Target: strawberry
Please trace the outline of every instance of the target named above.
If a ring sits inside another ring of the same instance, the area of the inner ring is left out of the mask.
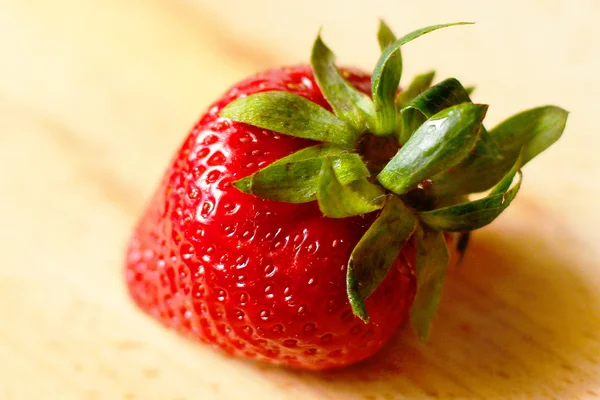
[[[127,252],[126,277],[129,292],[140,308],[166,325],[197,341],[211,344],[232,355],[307,369],[321,369],[344,366],[363,360],[378,351],[409,318],[421,339],[426,340],[441,294],[441,290],[455,237],[459,252],[464,252],[470,231],[492,222],[512,201],[520,186],[521,167],[561,137],[568,113],[550,105],[519,113],[488,132],[482,124],[488,106],[470,102],[469,91],[452,77],[432,86],[433,73],[417,76],[404,92],[398,90],[402,69],[401,46],[421,35],[450,25],[430,26],[397,39],[383,22],[378,33],[382,54],[372,75],[351,68],[337,69],[333,54],[318,37],[314,45],[310,65],[267,70],[234,86],[201,117],[179,149],[134,232]],[[468,194],[489,191],[485,197],[470,202]]]

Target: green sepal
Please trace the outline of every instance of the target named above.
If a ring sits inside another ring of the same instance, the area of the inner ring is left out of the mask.
[[[334,145],[320,144],[303,149],[276,161],[264,168],[251,175],[233,183],[234,187],[243,192],[267,199],[292,203],[303,203],[315,200],[318,186],[318,177],[323,157],[340,155],[347,151]]]
[[[396,39],[395,35],[386,23],[382,20],[380,20],[379,28],[377,35],[378,41],[381,51],[384,51],[386,47],[393,43]]]
[[[332,164],[335,172],[335,177],[342,185],[346,185],[358,180],[367,178],[370,176],[370,172],[359,155],[355,153],[345,153],[335,157],[329,157],[333,160]]]
[[[354,145],[358,137],[357,132],[349,125],[338,118],[333,114],[317,104],[298,95],[286,92],[273,91],[259,93],[237,99],[225,107],[221,112],[221,116],[240,122],[292,136],[350,147]]]
[[[432,116],[448,107],[464,103],[470,101],[468,94],[458,80],[451,78],[445,80],[426,90],[416,97],[400,110],[400,143],[405,144],[419,126]]]
[[[506,175],[490,193],[489,195],[481,199],[465,203],[421,213],[419,215],[420,220],[432,229],[440,231],[453,232],[462,232],[475,230],[487,225],[497,218],[511,203],[519,191],[522,179],[522,175],[519,169],[516,171],[512,170]],[[511,187],[515,175],[518,175],[518,181]],[[518,161],[514,168],[519,168],[522,163]]]
[[[451,169],[431,178],[436,182],[432,189],[435,196],[454,196],[471,193],[482,192],[488,190],[499,182],[513,166],[521,153],[523,165],[546,149],[559,139],[564,130],[569,112],[555,106],[544,106],[525,111],[507,119],[488,133],[490,137],[501,151],[501,157],[492,157],[476,151],[469,155],[460,163]]]
[[[370,97],[359,91],[347,81],[343,78],[335,64],[335,56],[331,50],[326,46],[319,35],[314,43],[312,51],[311,62],[317,83],[322,92],[334,111],[337,117],[352,126],[356,131],[361,132],[374,125],[375,116],[374,105]]]
[[[410,138],[413,134],[413,133],[429,118],[417,109],[409,106],[402,110],[399,116],[399,131],[398,129],[399,137],[399,144],[404,145]]]
[[[407,89],[403,91],[397,96],[396,101],[396,107],[398,111],[405,107],[409,102],[418,96],[430,87],[432,83],[435,76],[435,70],[427,73],[415,76],[409,85]]]
[[[417,219],[409,208],[396,196],[390,195],[380,215],[369,228],[353,250],[348,263],[347,274],[347,288],[349,301],[355,315],[368,323],[369,317],[364,302],[376,289],[384,279],[404,245],[412,235],[417,224]]]
[[[484,126],[482,126],[481,132],[479,137],[472,152],[474,154],[481,158],[487,158],[495,160],[502,160],[504,157],[501,150]]]
[[[417,110],[425,116],[429,117],[448,107],[468,102],[471,102],[468,94],[460,82],[454,78],[449,78],[423,91],[401,110],[401,112],[411,109]]]
[[[426,90],[407,104],[400,112],[399,124],[400,142],[402,144],[406,143],[415,130],[428,118],[448,107],[471,101],[468,93],[459,81],[454,78],[450,78],[445,80]],[[495,158],[501,157],[501,151],[489,135],[484,126],[473,150],[473,151],[482,156],[487,156]]]
[[[472,95],[476,88],[475,86],[468,86],[470,87],[466,87],[465,89],[469,95],[470,96]]]
[[[378,61],[372,76],[372,93],[375,106],[376,124],[374,134],[386,135],[394,132],[396,124],[395,120],[396,116],[395,100],[402,72],[402,58],[400,50],[401,46],[425,34],[441,28],[457,25],[468,24],[464,22],[432,26],[417,30],[402,37],[386,47]]]
[[[357,154],[348,154],[335,159],[325,157],[322,162],[319,177],[317,196],[319,207],[324,216],[332,218],[345,218],[358,215],[363,215],[381,209],[385,201],[385,193],[380,187],[369,182],[366,178],[370,174]],[[344,176],[347,183],[343,184],[340,175]],[[361,163],[364,173],[360,173],[361,168],[357,163]]]
[[[425,342],[429,335],[431,324],[439,305],[441,297],[443,284],[450,259],[447,246],[443,232],[439,232],[430,230],[425,227],[418,227],[416,233],[416,263],[417,289],[411,310],[411,322],[413,327],[417,333],[421,343]]]
[[[487,106],[468,103],[464,103],[446,109],[436,114],[422,124],[406,143],[390,161],[377,177],[378,181],[389,190],[397,194],[402,194],[413,188],[420,182],[460,162],[472,149],[478,137],[481,127],[481,123],[487,111]]]
[[[372,90],[375,112],[375,126],[372,132],[377,135],[385,135],[393,133],[396,123],[396,118],[395,99],[398,90],[402,72],[402,58],[400,50],[391,54],[387,61],[385,73],[380,76],[376,83],[372,76]],[[382,31],[381,27],[387,27],[382,21],[380,25],[380,47],[383,42],[381,40],[387,41],[388,39],[385,28]],[[387,46],[382,50],[385,55],[385,49]]]
[[[523,165],[545,150],[560,138],[565,128],[568,115],[568,112],[561,108],[554,106],[546,106],[533,109],[519,113],[509,118],[501,123],[489,133],[495,141],[501,148],[503,152],[516,158],[520,156]]]

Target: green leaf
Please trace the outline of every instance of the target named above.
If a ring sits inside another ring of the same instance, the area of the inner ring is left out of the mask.
[[[401,134],[400,139],[401,144],[405,144],[419,126],[432,116],[449,107],[463,103],[470,102],[468,94],[458,80],[451,78],[445,80],[426,90],[411,101],[400,111],[400,130]]]
[[[446,109],[436,114],[423,123],[380,173],[377,178],[382,185],[394,193],[403,194],[423,180],[460,162],[472,149],[477,139],[481,127],[481,123],[487,111],[487,106],[464,103]]]
[[[512,167],[522,152],[523,165],[546,149],[559,139],[565,128],[568,112],[558,107],[552,106],[546,106],[524,111],[506,120],[488,133],[490,137],[500,150],[501,157],[491,157],[480,152],[475,152],[467,157],[459,164],[449,170],[434,177],[433,193],[437,196],[458,195],[486,191],[498,183]]]
[[[400,135],[399,140],[400,145],[404,145],[410,138],[414,133],[428,118],[425,114],[416,108],[414,108],[409,105],[400,112],[399,119],[399,127],[398,131]]]
[[[397,196],[389,196],[388,200],[379,216],[363,236],[354,249],[348,262],[347,275],[347,288],[349,300],[354,314],[367,323],[369,319],[364,300],[370,296],[382,282],[406,242],[411,236],[417,224],[417,220],[409,208],[405,206]]]
[[[235,183],[234,186],[243,192],[267,199],[292,203],[302,203],[312,201],[316,199],[316,190],[318,182],[318,176],[322,162],[322,158],[312,158],[286,164],[278,164],[267,167],[253,175],[248,179],[244,179]]]
[[[517,156],[522,153],[522,161],[524,165],[546,149],[560,138],[565,128],[568,115],[568,112],[556,106],[545,106],[522,112],[506,120],[493,129],[490,133],[492,137],[505,153]]]
[[[482,157],[478,154],[474,152],[465,158],[462,162],[448,170],[436,175],[432,179],[435,183],[432,188],[432,193],[438,197],[455,196],[486,191],[495,185],[506,173],[514,162],[515,158],[507,156],[499,159],[495,159],[488,157]]]
[[[472,94],[475,90],[476,89],[475,86],[471,86],[466,88],[465,89],[469,95],[470,97]]]
[[[273,91],[254,94],[234,101],[225,107],[221,112],[221,116],[240,122],[292,136],[352,147],[357,139],[357,133],[353,128],[319,105],[300,96],[286,92]]]
[[[353,153],[349,154],[341,154],[339,157],[331,158],[335,160],[333,164],[336,178],[342,185],[346,185],[357,180],[367,178],[370,176],[370,172],[358,154]]]
[[[310,146],[295,152],[287,156],[277,160],[270,164],[270,166],[304,160],[311,158],[317,157],[321,157],[345,154],[347,153],[347,150],[341,147],[335,145],[329,144],[317,144],[319,145]]]
[[[395,124],[396,117],[396,113],[388,103],[379,102],[375,96],[375,104],[378,104],[380,112],[375,114],[375,124],[372,130],[375,134],[387,134],[392,132]],[[388,99],[396,96],[401,76],[402,66],[402,60],[400,50],[393,56],[389,64],[393,66],[393,72],[384,78],[384,82],[385,88],[382,88],[384,94]],[[383,52],[387,46],[391,45],[396,39],[395,35],[384,21],[380,20],[378,35],[378,40],[381,51]]]
[[[446,108],[471,101],[467,91],[457,79],[453,78],[449,78],[426,90],[406,105],[400,112],[400,140],[401,144],[405,143],[419,126],[427,119]],[[483,126],[482,130],[475,146],[474,151],[478,154],[496,158],[501,157],[500,150]]]
[[[428,226],[436,230],[450,232],[460,232],[478,229],[490,223],[500,215],[512,202],[519,190],[522,178],[520,171],[516,172],[512,171],[505,176],[489,195],[484,198],[474,201],[421,213],[419,215],[420,220]],[[519,178],[516,184],[510,189],[511,184],[516,174],[518,174]]]
[[[446,243],[442,232],[431,231],[425,228],[417,230],[417,261],[416,265],[417,285],[417,292],[411,308],[411,322],[419,337],[422,343],[426,341],[429,335],[431,324],[439,305],[446,273],[450,258]]]
[[[435,75],[435,70],[427,73],[416,76],[410,84],[408,88],[399,94],[396,99],[396,106],[399,111],[406,106],[410,101],[419,95],[430,87]]]
[[[460,82],[454,78],[449,78],[425,90],[408,104],[404,109],[415,109],[419,111],[427,117],[429,117],[451,106],[457,105],[471,101],[466,91]]]
[[[373,102],[369,97],[355,88],[347,81],[343,78],[335,64],[335,57],[329,48],[325,45],[320,36],[318,36],[313,46],[311,61],[312,66],[318,85],[337,116],[339,118],[347,123],[357,131],[362,132],[366,129],[368,125],[374,125],[375,112]]]
[[[402,71],[402,58],[399,51],[392,54],[389,59],[387,64],[388,68],[386,69],[385,74],[380,77],[377,82],[377,87],[373,84],[373,97],[376,117],[374,134],[381,135],[385,135],[393,133],[396,123],[396,118],[395,99],[398,89]]]
[[[322,144],[306,148],[274,162],[268,166],[247,177],[233,183],[234,186],[243,192],[267,199],[295,203],[301,203],[315,200],[318,186],[318,177],[323,157],[343,154],[344,150],[338,146]]]
[[[396,38],[394,34],[387,24],[382,20],[380,22],[378,32],[378,41],[381,51],[384,51],[387,46],[394,42]]]
[[[333,160],[328,157],[324,158],[320,169],[317,197],[319,207],[324,216],[332,218],[346,218],[351,216],[362,215],[381,209],[385,200],[385,194],[380,187],[369,182],[362,173],[357,174],[344,186],[337,177],[341,174],[347,177],[352,175],[357,169],[354,162],[342,161],[343,158],[349,158],[344,156]],[[369,172],[363,164],[367,177]],[[347,155],[354,156],[362,163],[357,155]]]
[[[410,101],[404,108],[400,110],[401,143],[405,143],[421,124],[426,120],[432,116],[448,107],[471,101],[460,83],[454,77],[443,81],[427,89]]]
[[[504,157],[501,150],[484,126],[482,128],[480,135],[472,152],[474,154],[482,158],[488,158],[496,160],[502,160]]]
[[[396,114],[395,105],[395,100],[402,72],[402,58],[400,50],[401,46],[425,34],[441,28],[457,25],[468,24],[464,22],[431,26],[410,33],[395,41],[390,45],[386,47],[376,65],[372,78],[372,92],[375,105],[376,125],[374,133],[381,135],[389,134],[393,132],[396,124],[395,119]]]

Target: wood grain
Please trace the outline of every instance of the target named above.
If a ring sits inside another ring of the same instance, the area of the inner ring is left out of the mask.
[[[310,0],[295,8],[273,1],[178,2],[155,0],[80,2],[73,0],[0,1],[0,181],[2,189],[0,217],[0,400],[34,399],[359,399],[363,400],[415,398],[540,398],[579,399],[600,397],[600,252],[597,246],[600,196],[596,102],[600,95],[599,3],[592,1],[506,1],[488,5],[478,1],[443,2],[439,5],[375,1],[368,5]],[[513,206],[496,224],[479,232],[464,265],[450,274],[431,340],[426,346],[418,345],[412,333],[404,330],[374,359],[342,371],[307,373],[234,360],[167,332],[132,306],[122,284],[122,254],[130,229],[177,145],[204,108],[234,81],[268,66],[305,60],[314,33],[323,23],[326,40],[339,51],[341,61],[369,67],[377,55],[374,36],[377,15],[385,15],[398,32],[433,23],[462,19],[478,20],[474,32],[451,30],[406,48],[406,75],[437,66],[442,76],[453,75],[480,83],[475,100],[493,103],[489,116],[493,123],[522,108],[547,103],[561,104],[572,112],[564,140],[525,171],[524,189]],[[324,14],[312,12],[319,4]]]

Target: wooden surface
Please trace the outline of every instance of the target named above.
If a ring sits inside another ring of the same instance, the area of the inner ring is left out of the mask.
[[[0,399],[300,399],[501,398],[513,399],[536,398],[576,399],[600,397],[600,265],[599,232],[600,172],[598,131],[600,2],[555,0],[486,2],[479,1],[427,2],[364,2],[308,0],[294,7],[283,1],[232,1],[185,3],[165,0],[84,2],[72,0],[0,1],[0,221]],[[474,19],[479,24],[430,35],[405,48],[406,77],[431,68],[479,86],[474,99],[491,103],[489,125],[523,108],[554,102],[573,112],[562,142],[525,170],[524,187],[513,206],[496,224],[477,233],[465,265],[450,274],[430,344],[420,347],[409,331],[403,332],[373,360],[343,371],[322,373],[297,372],[230,359],[168,332],[137,311],[124,292],[121,255],[132,225],[183,135],[208,104],[236,80],[268,66],[306,61],[314,33],[323,24],[325,38],[343,62],[371,68],[376,58],[376,17],[383,15],[399,34],[432,23]]]

